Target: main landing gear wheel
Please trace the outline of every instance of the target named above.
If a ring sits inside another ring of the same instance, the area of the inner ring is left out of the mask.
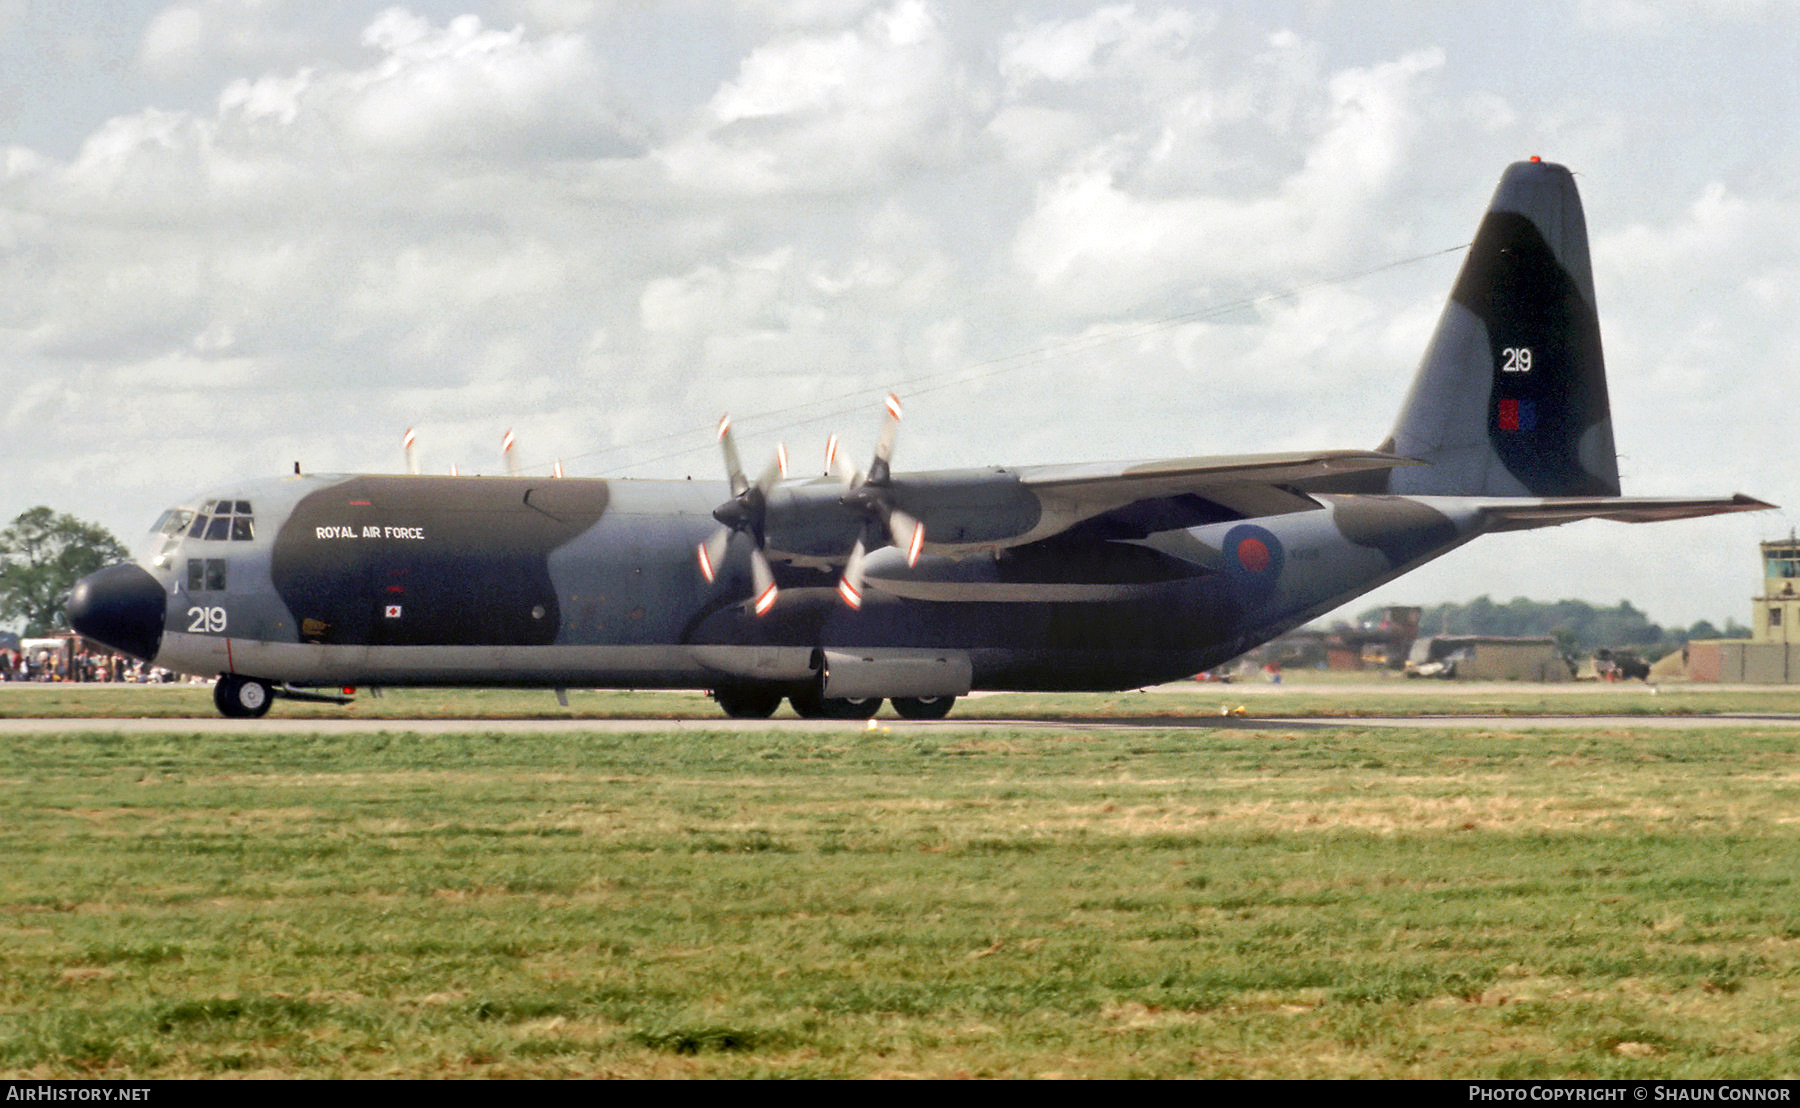
[[[740,689],[716,689],[711,696],[729,718],[763,719],[770,718],[779,706],[782,698],[781,692],[758,689]]]
[[[946,695],[942,696],[917,698],[909,697],[894,697],[891,701],[892,706],[901,717],[912,720],[933,720],[945,718],[956,700],[955,696]]]
[[[262,680],[231,675],[221,675],[216,682],[213,695],[216,706],[221,714],[229,718],[249,719],[260,718],[268,712],[273,699],[271,686]]]
[[[790,695],[789,700],[797,714],[804,718],[815,719],[859,720],[872,718],[880,708],[882,701],[881,697],[855,698],[825,698],[816,690],[810,690],[806,693]]]

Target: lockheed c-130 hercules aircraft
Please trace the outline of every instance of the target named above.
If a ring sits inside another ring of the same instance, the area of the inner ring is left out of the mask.
[[[218,677],[215,700],[226,716],[262,716],[273,697],[339,699],[320,688],[414,686],[703,688],[732,716],[768,717],[785,697],[803,717],[865,718],[888,698],[903,717],[936,718],[970,690],[1119,690],[1180,678],[1218,665],[1484,533],[1543,527],[1591,517],[1640,523],[1772,507],[1752,498],[1649,499],[1621,496],[1584,218],[1570,171],[1533,159],[1505,170],[1389,438],[1376,449],[1177,458],[1159,461],[896,473],[889,470],[900,406],[892,397],[871,466],[805,478],[745,477],[727,422],[720,425],[729,482],[300,474],[211,491],[162,517],[138,562],[110,566],[80,581],[69,596],[70,622],[81,635],[173,671]]]

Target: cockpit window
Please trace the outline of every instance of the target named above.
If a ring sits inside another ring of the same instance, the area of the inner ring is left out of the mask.
[[[206,502],[197,516],[190,517],[194,521],[187,533],[189,538],[211,541],[254,541],[254,526],[250,502],[243,500],[219,500]],[[172,519],[164,527],[174,527],[176,522]],[[188,515],[177,511],[174,516]]]

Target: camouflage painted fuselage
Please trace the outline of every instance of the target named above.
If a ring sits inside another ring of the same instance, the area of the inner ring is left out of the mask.
[[[696,571],[692,551],[715,525],[710,512],[729,495],[721,483],[384,476],[308,476],[232,488],[191,504],[243,503],[252,509],[254,539],[154,538],[142,562],[168,597],[155,662],[189,674],[245,673],[301,685],[466,685],[710,687],[732,683],[800,684],[817,676],[821,652],[931,651],[965,656],[972,688],[1115,689],[1168,680],[1214,666],[1473,537],[1481,521],[1476,505],[1451,498],[1319,495],[1315,509],[1113,539],[1073,535],[986,553],[925,557],[910,569],[894,549],[870,559],[868,600],[860,611],[839,603],[832,572],[776,561],[782,601],[765,617],[750,612],[747,557],[740,542],[712,584]],[[210,589],[193,561],[216,562]]]

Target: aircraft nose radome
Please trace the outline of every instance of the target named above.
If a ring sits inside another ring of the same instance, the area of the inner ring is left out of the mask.
[[[160,647],[165,617],[165,598],[161,586],[148,572],[136,564],[126,563],[107,567],[79,580],[69,594],[66,610],[72,627],[82,636],[147,661],[154,659]]]

